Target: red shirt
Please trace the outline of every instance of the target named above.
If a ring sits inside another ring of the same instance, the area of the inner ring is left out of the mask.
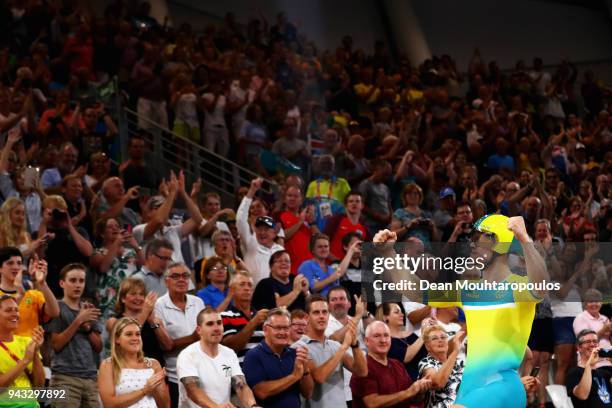
[[[397,360],[388,358],[386,367],[369,356],[366,357],[368,368],[368,375],[365,377],[351,376],[350,385],[353,398],[352,406],[355,408],[367,408],[363,401],[363,397],[373,394],[388,395],[403,391],[410,387],[413,382],[406,371],[403,364]],[[419,407],[422,405],[412,403],[409,399],[389,407],[394,408]]]
[[[330,250],[333,256],[341,260],[346,254],[342,245],[342,240],[347,233],[360,231],[362,235],[362,239],[365,239],[367,235],[367,230],[361,223],[353,224],[346,215],[338,215],[329,220],[326,226],[325,231],[326,234],[331,237],[331,246]]]
[[[310,229],[303,222],[298,230],[290,239],[286,240],[284,245],[291,258],[291,273],[296,276],[297,270],[304,261],[314,258],[313,257],[309,249],[309,244],[312,233]],[[286,231],[297,223],[301,222],[300,217],[288,211],[285,211],[280,214],[279,218],[284,230]]]

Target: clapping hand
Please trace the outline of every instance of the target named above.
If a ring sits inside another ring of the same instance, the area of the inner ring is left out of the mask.
[[[30,342],[28,344],[25,351],[24,358],[28,363],[28,364],[34,360],[36,353],[39,349],[43,343],[44,339],[44,333],[43,329],[39,326],[38,326],[33,329]]]
[[[156,388],[164,383],[166,373],[164,368],[154,374],[147,380],[143,390],[147,396],[148,395],[155,391]]]

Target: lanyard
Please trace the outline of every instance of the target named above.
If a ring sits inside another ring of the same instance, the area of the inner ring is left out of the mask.
[[[335,183],[331,180],[330,179],[328,192],[327,197],[327,198],[331,199],[332,197],[332,192],[334,184]],[[317,185],[316,196],[318,201],[322,200],[321,199],[320,191],[321,181],[317,181]]]
[[[22,360],[16,356],[4,343],[0,341],[0,347],[2,347],[13,360],[18,363]]]

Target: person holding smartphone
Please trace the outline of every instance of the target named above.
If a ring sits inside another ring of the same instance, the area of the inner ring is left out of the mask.
[[[599,340],[596,332],[591,329],[585,329],[578,333],[577,338],[578,360],[578,365],[568,371],[565,381],[566,388],[569,395],[575,408],[598,407],[608,407],[612,406],[612,370],[594,367],[602,360],[600,353]]]

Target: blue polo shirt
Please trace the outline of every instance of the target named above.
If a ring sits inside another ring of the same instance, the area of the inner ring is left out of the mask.
[[[323,271],[317,262],[313,259],[311,259],[302,263],[298,269],[298,274],[301,274],[308,280],[310,289],[314,293],[314,286],[315,282],[320,281],[325,279],[329,276],[335,272],[331,265],[327,265],[327,271]],[[337,280],[322,289],[319,293],[324,296],[327,296],[328,289],[335,287],[339,285],[339,281]]]
[[[221,304],[227,295],[228,291],[227,287],[223,293],[215,286],[210,284],[198,291],[196,294],[199,298],[203,300],[205,305],[215,308],[220,304]]]
[[[252,389],[261,382],[281,379],[289,375],[293,372],[296,355],[296,351],[288,347],[284,349],[280,356],[271,351],[265,340],[247,352],[244,359],[243,368],[248,385]],[[299,408],[301,405],[300,396],[299,381],[280,393],[263,400],[257,399],[258,405],[268,408]]]

